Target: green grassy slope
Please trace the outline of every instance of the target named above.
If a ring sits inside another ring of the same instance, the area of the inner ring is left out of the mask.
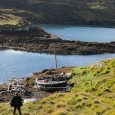
[[[73,83],[74,81],[75,85],[72,89],[71,92],[65,93],[56,93],[53,95],[43,99],[39,101],[28,103],[26,104],[22,107],[23,115],[115,115],[115,59],[109,59],[100,62],[96,64],[84,67],[80,67],[76,68],[72,71],[73,75],[72,79],[69,82]],[[7,115],[9,112],[9,115],[11,115],[12,110],[4,104],[0,104],[0,111],[1,115]]]
[[[6,24],[11,25],[16,25],[20,23],[22,19],[21,17],[13,15],[11,12],[11,10],[5,9],[0,9],[0,25],[8,25]]]
[[[15,13],[21,14],[20,13],[24,12],[20,10],[8,9],[0,9],[0,29],[2,29],[3,27],[3,29],[7,28],[11,29],[12,28],[16,29],[17,28],[29,26],[29,22],[22,17],[23,16],[15,15]]]
[[[49,23],[74,24],[89,24],[93,25],[93,24],[97,25],[106,24],[110,25],[111,24],[115,24],[115,1],[113,0],[0,0],[0,8],[3,9],[13,9],[22,10],[25,12],[21,13],[16,13],[16,15],[20,15],[24,18],[32,22],[43,23]]]

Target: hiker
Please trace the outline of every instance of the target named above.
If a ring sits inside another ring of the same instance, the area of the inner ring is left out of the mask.
[[[21,95],[20,97],[18,93],[16,93],[14,97],[12,99],[10,103],[11,106],[14,107],[13,115],[16,115],[16,109],[18,109],[19,113],[19,115],[22,115],[21,111],[22,101]]]

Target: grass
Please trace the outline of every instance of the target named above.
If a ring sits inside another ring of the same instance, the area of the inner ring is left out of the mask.
[[[107,7],[104,6],[104,2],[94,2],[92,3],[88,3],[87,5],[92,9],[101,9],[99,10],[104,9]]]
[[[5,24],[10,25],[15,25],[19,24],[22,20],[22,18],[18,16],[14,15],[13,16],[12,10],[5,9],[4,11],[4,9],[0,9],[0,15],[1,13],[0,18],[0,25],[7,25]]]
[[[93,65],[82,67],[74,68],[72,72],[73,74],[72,79],[68,82],[73,83],[74,81],[75,85],[71,90],[71,92],[65,93],[56,93],[39,101],[28,103],[26,104],[22,107],[23,115],[115,115],[115,59],[107,59],[109,60],[105,60]],[[12,110],[10,107],[6,106],[6,103],[1,103],[0,106],[0,115],[10,115],[12,114]]]
[[[17,29],[21,27],[22,28],[27,26],[30,25],[30,21],[29,23],[24,17],[21,16],[25,14],[26,16],[26,14],[31,16],[32,14],[33,16],[33,13],[24,11],[24,10],[9,9],[0,9],[0,28],[3,29],[1,28],[6,29]]]
[[[0,25],[6,25],[4,24],[13,25],[17,25],[22,19],[23,18],[16,16],[12,15],[8,14],[10,15],[5,14],[3,15],[1,15],[0,18]]]

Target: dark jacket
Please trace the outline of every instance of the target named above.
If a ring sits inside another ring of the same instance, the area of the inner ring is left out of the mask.
[[[18,107],[22,106],[22,100],[20,96],[14,96],[12,100],[11,101],[10,105],[13,107],[20,108]]]

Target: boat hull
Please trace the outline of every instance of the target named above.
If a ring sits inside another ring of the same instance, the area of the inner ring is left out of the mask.
[[[37,88],[40,90],[49,91],[62,90],[64,90],[67,86],[67,81],[62,81],[52,82],[48,83],[50,82],[45,83],[47,82],[42,83],[44,82],[39,82],[38,80],[37,84]]]

